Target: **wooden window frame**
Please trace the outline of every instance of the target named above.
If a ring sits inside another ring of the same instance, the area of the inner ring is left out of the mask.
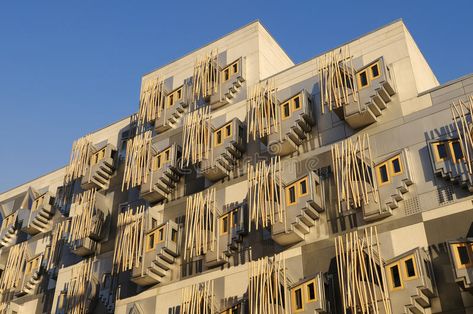
[[[310,280],[307,282],[306,282],[304,286],[305,286],[306,294],[305,303],[310,303],[315,302],[318,300],[317,289],[317,281],[315,277],[314,279]],[[308,288],[311,283],[313,284],[314,288],[314,298],[312,299],[309,298],[309,293]]]
[[[292,308],[294,313],[303,312],[305,303],[304,300],[304,287],[303,285],[299,285],[301,286],[294,287],[291,292],[291,302]],[[300,290],[301,302],[301,308],[298,309],[296,306],[296,291],[297,291]]]
[[[156,171],[162,168],[171,160],[170,155],[171,157],[171,147],[169,147],[161,151],[157,154],[153,156],[152,165],[152,171]],[[159,163],[158,161],[159,159]]]
[[[92,166],[99,163],[99,162],[105,158],[106,148],[107,147],[103,147],[103,148],[94,153],[90,158],[90,160],[89,164]]]
[[[415,279],[419,278],[419,272],[418,265],[415,254],[412,254],[402,259],[401,261],[403,269],[404,281],[414,280]],[[410,277],[409,278],[408,273],[406,265],[406,261],[412,259],[415,273],[415,275]]]
[[[465,159],[464,148],[463,150],[463,145],[459,139],[452,139],[454,140],[449,140],[448,143],[450,155],[450,157],[454,163],[457,163]],[[456,156],[453,146],[454,143],[458,143],[457,142],[459,143],[461,152],[462,152],[462,157],[457,159]]]
[[[390,166],[391,176],[396,176],[401,175],[404,171],[403,165],[401,157],[401,155],[397,155],[393,157],[388,160]],[[397,159],[398,161],[399,159],[399,166],[400,170],[399,172],[395,172],[394,168],[393,161]]]
[[[231,138],[233,134],[233,121],[227,123],[213,132],[214,136],[214,147],[216,147],[222,145],[224,141],[228,138]],[[222,141],[218,142],[218,137],[217,135],[219,131],[221,135],[221,140]],[[227,127],[230,127],[230,132],[228,135],[227,132]]]
[[[449,160],[450,160],[454,163],[457,163],[462,161],[465,159],[465,155],[463,146],[462,142],[458,139],[451,139],[447,140],[443,140],[432,143],[432,145],[434,152],[434,156],[435,162],[445,162]],[[453,144],[458,142],[459,143],[461,151],[463,156],[462,157],[457,159],[456,156],[453,146]],[[438,146],[443,145],[446,151],[447,156],[441,159],[438,150]]]
[[[299,198],[309,195],[310,191],[309,183],[309,176],[304,176],[306,177],[301,178],[298,180],[285,187],[286,202],[286,206],[291,206],[297,203]],[[294,202],[291,202],[290,197],[290,190],[293,186],[295,198]],[[301,193],[301,183],[305,181],[306,183],[306,193]]]
[[[369,66],[369,73],[370,81],[378,78],[382,75],[380,63],[380,61],[377,61]],[[375,66],[377,66],[378,70],[378,74],[377,76],[373,76],[372,72],[372,68]]]
[[[403,275],[401,267],[400,261],[397,261],[397,262],[390,264],[386,267],[388,270],[387,274],[388,278],[389,286],[390,291],[396,291],[404,289],[404,284]],[[397,266],[399,274],[399,277],[401,285],[399,287],[395,287],[394,284],[394,280],[393,280],[391,268],[395,267]]]
[[[166,108],[170,108],[175,105],[178,101],[182,99],[182,93],[183,85],[179,87],[170,92],[166,97],[165,104],[166,102]],[[173,103],[171,105],[170,101],[171,97],[173,99]]]
[[[297,181],[297,188],[298,186],[297,193],[297,197],[299,198],[305,196],[309,194],[309,181],[307,176]],[[304,193],[301,192],[301,183],[304,182],[305,182],[306,186],[306,192]]]
[[[368,72],[368,68],[366,68],[356,73],[357,79],[358,89],[360,90],[366,88],[370,86],[370,74]],[[366,76],[367,85],[363,86],[362,87],[361,80],[361,76],[363,72],[364,74],[365,72]]]
[[[448,141],[440,141],[432,143],[432,146],[434,150],[434,158],[436,162],[443,162],[449,159],[449,147],[446,147],[445,145],[448,145]],[[440,157],[437,147],[441,145],[444,145],[446,153],[447,156],[443,158]]]
[[[390,171],[390,169],[387,161],[377,165],[376,168],[376,173],[379,187],[380,186],[385,185],[391,182]],[[382,181],[381,170],[381,169],[384,165],[386,169],[387,181]]]
[[[219,220],[219,235],[227,235],[229,232],[231,223],[230,222],[230,218],[231,220],[229,213],[225,213],[227,214],[222,215]],[[226,217],[226,229],[228,230],[224,231],[225,222],[224,224],[225,219]]]
[[[404,173],[404,168],[401,156],[399,153],[398,155],[394,156],[383,162],[375,166],[378,185],[381,186],[385,185],[391,182],[393,177],[401,175]],[[382,182],[381,169],[384,165],[386,167],[387,181]],[[393,162],[395,160],[398,159],[399,161],[400,171],[395,173],[394,169]]]
[[[294,183],[286,187],[285,191],[286,195],[286,204],[287,206],[291,206],[297,203],[297,188],[296,183]],[[290,189],[293,188],[294,188],[294,202],[291,202],[291,197]]]
[[[238,59],[228,64],[230,65],[225,66],[221,71],[223,79],[223,82],[225,82],[231,79],[234,75],[239,73],[240,71],[240,67],[238,63],[239,63],[240,59]],[[225,71],[228,71],[228,78],[225,78]],[[235,71],[234,68],[235,64],[237,69]]]
[[[292,115],[291,105],[290,101],[286,101],[280,105],[281,115],[281,119],[284,120],[289,119]],[[285,108],[286,104],[288,108],[288,115],[286,116],[285,112]]]
[[[292,112],[293,113],[301,109],[302,109],[302,97],[301,99],[300,94],[297,94],[297,95],[291,98]],[[299,99],[299,108],[296,108],[296,101],[294,100]]]
[[[154,250],[156,246],[156,237],[155,230],[152,231],[146,234],[146,252],[149,252]],[[153,237],[152,245],[151,246],[150,238]]]
[[[457,269],[464,269],[473,267],[473,259],[472,244],[470,243],[454,243],[450,245],[453,252],[455,261],[455,265]],[[461,264],[460,255],[458,251],[458,247],[466,247],[469,259],[469,263],[465,264]]]

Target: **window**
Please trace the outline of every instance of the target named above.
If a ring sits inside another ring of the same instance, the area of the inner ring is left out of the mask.
[[[412,256],[405,259],[404,258],[404,263],[406,279],[412,279],[417,278],[416,270],[416,266],[414,260],[414,256]]]
[[[90,164],[91,166],[96,164],[105,158],[105,154],[106,148],[102,148],[102,149],[92,155],[90,159]]]
[[[159,228],[155,230],[153,230],[146,235],[146,250],[147,252],[153,250],[154,250],[157,244],[165,241],[165,232],[164,234],[165,229],[165,225],[164,225]]]
[[[286,187],[286,202],[287,206],[290,206],[296,203],[297,199],[297,198],[302,197],[306,195],[308,195],[308,178],[307,176],[297,181]]]
[[[358,80],[358,84],[360,89],[365,87],[369,86],[369,84],[367,72],[366,70],[363,71],[357,74]]]
[[[229,218],[228,213],[220,218],[220,235],[224,235],[228,233],[229,227]]]
[[[170,161],[170,152],[171,148],[168,148],[163,151],[159,153],[153,157],[152,168],[153,171],[156,171],[160,169],[167,163]]]
[[[399,289],[403,287],[400,271],[399,263],[396,263],[388,268],[389,270],[389,278],[391,290],[395,290]]]
[[[376,62],[376,63],[370,66],[370,70],[371,80],[378,78],[380,76],[379,63],[380,62]]]
[[[223,74],[223,80],[224,82],[230,79],[231,77],[239,72],[239,66],[238,62],[239,60],[233,62],[222,70]]]
[[[153,231],[152,233],[148,234],[147,237],[147,251],[150,251],[154,249],[155,245],[155,235]]]
[[[159,229],[158,232],[159,237],[157,238],[159,239],[158,242],[159,244],[159,242],[163,242],[164,240],[164,227],[163,227]]]
[[[316,300],[315,283],[316,285],[316,283],[314,279],[306,284],[307,298],[307,302],[312,302]]]
[[[302,311],[303,309],[303,303],[302,288],[298,288],[294,290],[293,291],[293,308],[295,312]]]
[[[464,158],[463,150],[461,143],[458,139],[453,139],[455,140],[440,141],[432,144],[434,153],[435,161],[440,162],[445,161],[451,158],[455,163]]]
[[[171,241],[176,243],[177,241],[177,230],[173,229],[171,231]]]
[[[154,218],[152,218],[151,224],[151,228],[154,229],[156,226],[157,228],[157,220]]]
[[[238,221],[239,221],[238,217],[239,211],[238,213],[238,209],[232,211],[232,227],[235,228],[238,226]]]
[[[299,94],[284,102],[280,105],[281,107],[281,113],[282,119],[286,119],[290,117],[292,113],[300,109],[301,109],[301,99]]]
[[[399,154],[398,156],[393,157],[386,161],[377,165],[376,167],[376,171],[379,185],[383,185],[389,182],[390,182],[391,177],[393,177],[402,174],[403,170],[401,159]]]
[[[45,194],[42,194],[42,195],[36,198],[33,202],[31,209],[31,211],[35,211],[36,210],[43,204],[45,196]]]
[[[41,256],[38,256],[28,261],[26,266],[25,273],[28,274],[32,273],[32,272],[37,270],[40,264],[40,260]]]
[[[214,146],[217,146],[222,144],[224,140],[231,137],[232,135],[232,122],[230,122],[216,130],[215,132],[214,130]]]
[[[453,243],[455,244],[451,244],[451,250],[455,256],[455,260],[456,268],[460,269],[472,267],[473,266],[472,259],[472,251],[471,244],[465,243]]]
[[[168,94],[168,95],[166,98],[167,107],[169,108],[171,107],[178,101],[182,98],[182,86],[177,89]]]

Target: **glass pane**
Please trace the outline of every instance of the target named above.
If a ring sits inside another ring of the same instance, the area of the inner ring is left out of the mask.
[[[284,117],[288,117],[290,116],[290,112],[289,103],[285,103],[283,106],[283,115]]]
[[[376,65],[371,66],[371,73],[373,78],[377,77],[378,75],[379,77],[379,71],[378,64],[374,64]]]
[[[468,253],[468,250],[466,246],[458,246],[457,248],[458,254],[460,261],[461,265],[464,265],[469,263],[470,261]]]
[[[401,280],[399,270],[398,264],[394,266],[390,267],[391,272],[391,276],[393,287],[400,287],[401,285]]]
[[[368,72],[364,71],[359,74],[359,75],[361,86],[362,87],[367,86],[368,84],[367,73]]]
[[[305,179],[301,181],[300,182],[300,194],[303,195],[307,193],[307,180]]]
[[[411,258],[405,261],[405,265],[408,277],[415,277],[416,275],[416,273],[414,265],[413,258]]]
[[[437,152],[439,160],[440,159],[446,159],[447,157],[447,151],[445,145],[445,143],[440,143],[436,145]]]
[[[392,165],[394,173],[396,174],[401,172],[400,159],[399,157],[392,160]]]
[[[313,282],[312,282],[307,285],[307,289],[308,299],[310,300],[314,300],[315,298],[315,286]]]
[[[289,199],[290,203],[294,203],[296,200],[295,187],[293,186],[289,188]]]
[[[295,97],[297,98],[294,98],[294,107],[295,109],[299,109],[300,107],[300,101],[299,97]]]
[[[460,143],[459,141],[454,141],[453,143],[452,141],[452,145],[453,153],[456,161],[463,158],[463,154]]]
[[[380,179],[382,183],[386,182],[390,179],[389,178],[386,165],[385,164],[379,167],[379,171]]]
[[[302,309],[302,290],[300,289],[296,289],[298,290],[295,290],[295,302],[296,309]]]
[[[226,126],[226,137],[229,137],[231,134],[231,125],[232,124]]]

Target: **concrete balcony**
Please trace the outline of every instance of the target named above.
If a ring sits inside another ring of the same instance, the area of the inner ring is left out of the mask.
[[[281,133],[273,133],[269,135],[267,139],[269,151],[274,154],[283,156],[297,151],[298,147],[304,143],[307,139],[308,135],[311,131],[314,124],[315,124],[313,116],[311,103],[309,94],[306,90],[302,90],[301,92],[284,101],[279,105],[281,117]]]
[[[115,171],[116,157],[117,152],[115,147],[111,144],[107,144],[107,145],[91,155],[88,166],[86,167],[84,176],[82,177],[81,184],[82,189],[89,189],[93,188],[106,190],[109,186],[111,177]]]
[[[105,221],[105,216],[101,210],[97,210],[96,214],[92,216],[92,223],[90,228],[89,233],[86,237],[73,241],[70,245],[71,251],[75,254],[79,256],[86,256],[91,255],[97,252],[98,248],[98,244],[103,238],[102,234],[103,228]]]
[[[316,222],[319,218],[320,213],[324,211],[324,208],[319,176],[311,171],[309,174],[285,185],[284,187],[283,206],[285,207],[286,219],[286,223],[278,221],[272,225],[271,234],[274,241],[281,245],[288,245],[297,243],[305,239],[305,235],[310,232],[311,227],[315,226]]]
[[[33,202],[31,208],[29,212],[29,216],[26,222],[23,222],[22,231],[23,231],[31,235],[37,234],[41,232],[45,233],[51,229],[52,219],[55,213],[55,209],[54,204],[55,199],[52,195],[48,192],[37,197]]]
[[[371,190],[369,194],[370,201],[366,204],[362,204],[363,218],[366,221],[372,221],[384,218],[392,215],[392,210],[393,210],[399,207],[399,202],[404,201],[404,195],[409,192],[409,188],[413,183],[412,179],[413,177],[409,160],[409,151],[405,149],[390,156],[375,164],[375,169],[379,199],[379,203],[374,200],[375,196]]]
[[[454,278],[457,283],[463,290],[467,290],[469,291],[473,289],[473,239],[462,239],[464,240],[448,241],[449,252]]]
[[[220,71],[220,86],[218,92],[210,96],[209,101],[212,111],[226,105],[232,102],[232,101],[240,91],[243,83],[245,82],[246,72],[246,58],[242,57],[232,62],[221,70]]]
[[[172,269],[175,268],[176,259],[180,254],[181,231],[178,225],[173,221],[169,221],[147,232],[146,236],[144,238],[145,246],[144,254],[142,258],[142,266],[133,268],[131,280],[136,284],[144,286],[170,281]]]
[[[473,176],[469,173],[469,169],[465,158],[462,146],[458,138],[444,138],[446,137],[429,141],[428,144],[433,172],[438,176],[449,182],[457,183],[471,192],[473,192]]]
[[[291,288],[291,299],[292,313],[302,312],[307,313],[330,313],[329,303],[326,296],[326,292],[328,289],[328,283],[325,277],[322,273],[318,273],[314,276],[312,276],[296,283]]]
[[[14,212],[3,219],[0,231],[0,247],[8,247],[13,245],[16,243],[18,230],[17,215],[18,212]]]
[[[155,124],[155,128],[158,133],[164,132],[172,128],[176,128],[179,122],[184,115],[188,111],[189,103],[189,96],[192,92],[192,80],[186,80],[183,85],[179,87],[168,93],[165,99],[165,104],[160,116],[156,119]]]
[[[237,118],[234,119],[215,130],[212,135],[212,139],[213,151],[210,158],[202,160],[200,164],[200,168],[205,177],[211,181],[215,181],[223,178],[229,175],[236,165],[238,160],[241,159],[246,149],[246,145],[243,123]]]
[[[24,275],[21,286],[19,290],[16,294],[19,297],[27,294],[32,295],[36,294],[38,288],[42,280],[42,265],[43,255],[39,255],[27,261]]]
[[[347,122],[353,129],[357,129],[365,127],[376,122],[395,94],[393,82],[389,68],[384,63],[384,59],[380,58],[358,70],[355,78],[348,78],[347,83],[350,91],[348,97],[349,101],[334,111],[339,117]],[[357,84],[358,94],[358,101],[355,101],[353,93],[353,84]],[[340,88],[340,93],[343,91]],[[336,94],[338,91],[334,91]]]
[[[181,177],[181,173],[179,165],[179,161],[182,155],[180,146],[173,144],[172,145],[156,153],[153,157],[152,165],[150,170],[148,181],[141,186],[140,191],[140,197],[152,203],[164,200],[169,200]]]
[[[229,258],[235,255],[240,251],[244,236],[248,234],[248,212],[246,204],[241,204],[229,208],[227,211],[220,215],[218,222],[218,234],[219,238],[218,245],[218,251],[224,253]]]
[[[427,252],[420,248],[416,248],[392,259],[386,262],[385,268],[391,303],[393,313],[429,313],[429,309],[431,305],[430,299],[435,296],[434,283],[430,256]]]

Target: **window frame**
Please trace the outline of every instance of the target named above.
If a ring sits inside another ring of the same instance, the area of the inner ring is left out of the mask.
[[[317,282],[315,277],[314,279],[310,280],[304,284],[306,292],[305,304],[306,303],[310,303],[315,302],[318,300],[317,289]],[[310,299],[309,292],[308,288],[310,284],[313,284],[314,290],[314,298],[312,299]]]
[[[368,72],[368,67],[356,73],[357,79],[358,89],[360,90],[366,88],[370,86],[370,75]],[[361,81],[361,77],[362,73],[365,73],[366,77],[367,84],[366,85],[362,86]]]
[[[230,229],[230,225],[231,225],[230,221],[230,217],[229,213],[226,213],[220,217],[219,220],[219,235],[221,236],[226,235],[229,233]],[[224,223],[225,219],[226,219],[226,223]],[[226,226],[226,231],[224,230],[225,228]]]
[[[387,184],[391,182],[393,177],[401,175],[404,173],[404,169],[403,162],[401,156],[401,154],[398,154],[380,163],[375,166],[378,185],[378,186],[382,186]],[[382,182],[381,169],[384,165],[386,167],[387,181]],[[393,160],[397,160],[395,159],[399,160],[399,164],[400,170],[399,172],[394,172]]]
[[[380,77],[381,75],[381,69],[380,62],[379,60],[369,66],[369,71],[370,81],[371,81]],[[377,66],[378,70],[378,74],[377,76],[373,76],[372,72],[372,68],[375,66]]]
[[[152,171],[157,171],[162,168],[171,160],[170,155],[171,157],[171,147],[168,147],[154,155],[152,161]]]
[[[309,176],[308,175],[301,178],[296,181],[285,187],[286,205],[287,206],[291,206],[297,203],[299,198],[309,195],[310,188],[309,185],[310,184],[309,180]],[[304,193],[301,192],[301,185],[302,181],[306,183],[306,192]],[[294,202],[291,202],[291,197],[290,199],[291,194],[289,189],[294,188]]]
[[[450,246],[454,253],[455,265],[457,269],[464,269],[473,267],[473,259],[472,244],[470,243],[452,243]],[[459,255],[458,247],[466,247],[468,255],[469,261],[469,263],[465,264],[461,264],[460,253]]]
[[[216,147],[222,145],[224,141],[228,138],[231,138],[233,135],[233,121],[231,121],[216,129],[217,130],[213,131],[214,141],[214,147]],[[216,135],[220,132],[221,141],[219,143],[218,139],[218,136]],[[230,130],[228,135],[227,133],[228,127],[230,127],[229,130]]]
[[[239,64],[238,64],[241,58],[238,59],[230,63],[221,70],[221,73],[224,74],[222,77],[223,77],[222,83],[223,82],[225,82],[229,80],[236,74],[240,73],[240,68]],[[228,78],[225,77],[225,72],[226,71],[228,71]],[[234,68],[235,64],[236,66],[236,71]]]
[[[303,312],[304,310],[305,305],[304,298],[304,285],[300,285],[295,287],[294,287],[291,292],[291,302],[292,308],[294,313]],[[300,291],[301,307],[299,308],[297,308],[296,297],[296,291]]]
[[[450,155],[450,157],[454,163],[457,163],[465,159],[464,151],[463,149],[463,145],[459,139],[452,139],[454,140],[449,140],[448,143]],[[460,158],[456,158],[456,154],[454,149],[453,146],[454,143],[458,143],[460,145],[460,149],[462,154],[462,157]]]
[[[43,205],[45,198],[46,193],[44,193],[39,196],[35,198],[32,204],[31,209],[32,212],[37,210]]]
[[[387,274],[388,276],[389,287],[390,291],[396,291],[404,289],[404,283],[402,271],[400,261],[397,261],[386,266],[386,267],[388,270]],[[401,285],[399,287],[395,287],[391,269],[391,268],[396,267],[398,268],[398,270],[400,282]]]
[[[166,108],[170,108],[175,105],[178,101],[182,99],[182,93],[183,85],[180,86],[173,90],[167,95],[166,94],[165,104]],[[170,103],[170,99],[173,99],[172,104]]]
[[[412,254],[408,256],[403,258],[400,262],[402,263],[403,269],[404,281],[408,281],[417,279],[418,277],[419,279],[419,272],[418,265],[415,254]],[[406,265],[406,261],[412,259],[413,263],[414,270],[415,274],[414,276],[408,276],[407,266]]]

